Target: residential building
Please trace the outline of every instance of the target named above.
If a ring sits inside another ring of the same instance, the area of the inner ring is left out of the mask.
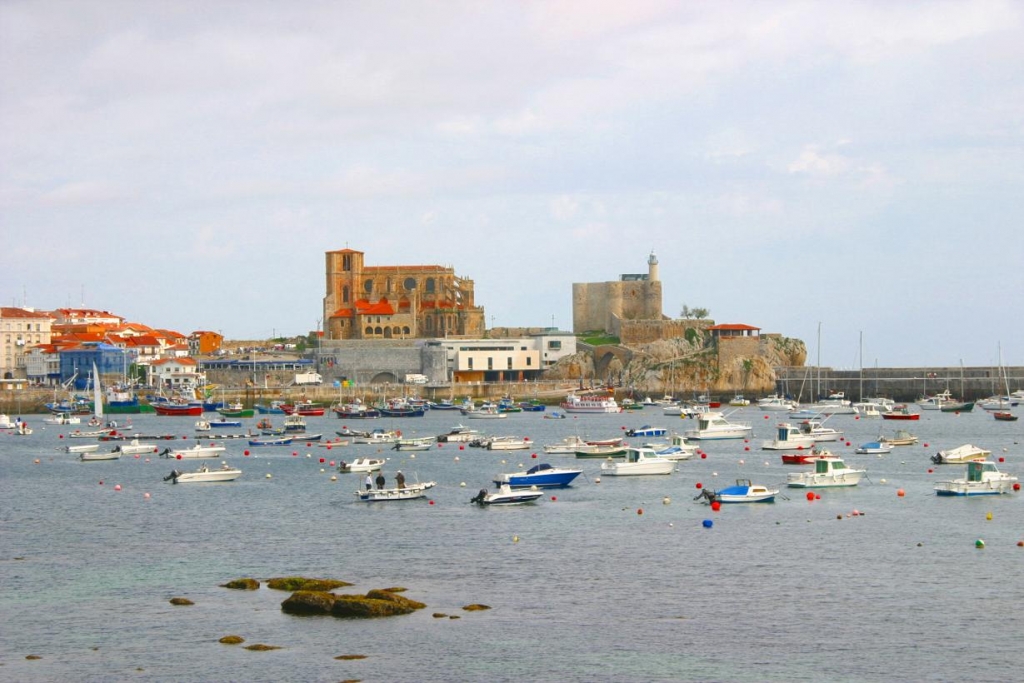
[[[27,308],[7,307],[0,307],[0,379],[21,379],[26,377],[25,366],[25,355],[30,348],[36,345],[49,343],[51,339],[52,318],[46,313]]]

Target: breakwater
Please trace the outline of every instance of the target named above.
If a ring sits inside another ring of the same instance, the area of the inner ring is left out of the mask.
[[[1024,387],[1024,367],[964,367],[882,368],[866,368],[862,370],[836,370],[831,367],[782,367],[776,370],[778,391],[805,401],[812,401],[816,396],[843,391],[847,398],[857,399],[861,396],[881,396],[904,402],[948,390],[955,396],[968,400],[973,400],[1006,393],[1008,387],[1011,392]]]

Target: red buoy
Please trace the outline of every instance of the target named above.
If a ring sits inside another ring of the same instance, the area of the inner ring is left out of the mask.
[[[702,484],[701,482],[697,482],[694,486],[698,489],[702,489]]]
[[[814,499],[814,493],[809,491],[806,495],[807,500],[809,501],[813,501]]]
[[[721,506],[720,502],[716,500],[711,503],[711,509],[716,512],[720,510]]]

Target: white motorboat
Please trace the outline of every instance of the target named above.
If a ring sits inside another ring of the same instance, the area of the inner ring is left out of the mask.
[[[401,439],[401,433],[396,431],[385,430],[378,428],[366,434],[352,437],[353,444],[391,444],[395,443]]]
[[[165,481],[170,481],[175,484],[182,483],[203,483],[235,481],[243,472],[239,469],[228,466],[226,463],[222,463],[221,469],[211,469],[205,464],[200,465],[194,472],[181,472],[177,470],[172,470],[171,474],[164,478]]]
[[[762,442],[762,450],[792,450],[797,449],[812,448],[816,442],[815,437],[810,433],[805,433],[800,426],[795,426],[787,422],[777,424],[776,438]]]
[[[393,450],[402,451],[424,451],[429,450],[433,447],[434,441],[432,437],[419,437],[417,438],[402,438],[395,442],[393,446]]]
[[[670,440],[667,444],[651,443],[645,443],[644,446],[653,449],[658,457],[670,460],[679,461],[690,459],[697,455],[699,448],[696,444],[687,443],[684,437],[678,434],[673,434]]]
[[[133,439],[128,443],[124,443],[117,446],[115,450],[125,455],[130,455],[155,453],[159,450],[156,444],[140,442],[138,439]]]
[[[779,494],[779,489],[772,489],[763,485],[755,485],[748,479],[736,479],[736,485],[724,488],[716,491],[706,488],[694,499],[702,499],[709,504],[715,502],[726,504],[745,503],[774,502],[775,496]]]
[[[524,450],[530,448],[530,439],[511,436],[492,437],[487,443],[485,447],[489,450]]]
[[[498,410],[498,406],[492,403],[486,403],[478,408],[462,408],[462,414],[472,420],[502,420],[508,417],[508,413],[504,413]]]
[[[617,403],[613,396],[579,396],[575,394],[569,394],[564,402],[560,404],[561,409],[567,413],[588,413],[592,414],[615,413],[621,412],[622,408]]]
[[[973,461],[986,461],[991,454],[991,451],[969,444],[964,445],[951,449],[940,451],[931,458],[933,464],[963,464]]]
[[[426,482],[406,485],[402,488],[395,488],[375,489],[356,491],[355,494],[360,502],[378,502],[408,500],[417,499],[426,497],[426,491],[437,485],[435,481]]]
[[[892,444],[894,446],[903,446],[912,445],[918,442],[919,438],[906,430],[897,430],[892,437],[880,436],[878,440],[881,442]]]
[[[729,405],[733,407],[745,407],[750,405],[750,400],[745,398],[742,394],[737,394],[729,401]]]
[[[794,488],[833,487],[841,487],[856,486],[867,470],[849,468],[841,458],[836,457],[818,458],[814,461],[815,469],[807,471],[789,474],[787,478],[787,486]]]
[[[357,457],[352,462],[340,461],[338,466],[338,470],[345,473],[366,472],[370,472],[380,470],[386,462],[381,458]]]
[[[61,412],[51,415],[43,420],[44,424],[57,425],[81,424],[81,419],[79,416]]]
[[[0,413],[0,429],[13,429],[16,423],[10,420],[10,416],[6,414]]]
[[[791,411],[796,409],[796,403],[777,394],[774,394],[758,400],[757,404],[758,410],[786,412]]]
[[[31,427],[29,427],[28,423],[23,420],[15,423],[13,435],[26,436],[33,434],[33,431]]]
[[[1001,472],[997,469],[996,464],[990,461],[972,461],[967,463],[967,470],[964,478],[938,482],[935,488],[937,495],[948,496],[995,495],[1011,493],[1018,482],[1018,478],[1007,473]]]
[[[212,458],[217,457],[226,450],[224,446],[220,446],[212,443],[210,444],[196,444],[190,448],[176,449],[166,448],[160,455],[167,458],[178,459],[203,458]]]
[[[747,423],[730,423],[722,413],[711,412],[699,417],[697,428],[685,431],[684,435],[686,439],[705,440],[740,439],[748,437],[752,431],[752,427]]]
[[[70,445],[65,447],[65,451],[69,453],[89,453],[96,452],[99,448],[99,444],[82,444],[80,445]]]
[[[857,447],[855,452],[859,454],[886,454],[892,451],[895,445],[885,441],[878,440],[878,441],[867,442]]]
[[[439,435],[435,438],[438,442],[467,443],[475,439],[480,437],[480,431],[464,426],[460,424],[452,428],[448,433]]]
[[[114,450],[106,452],[83,452],[79,454],[80,460],[84,462],[116,460],[120,458],[121,454],[116,448]]]
[[[609,460],[601,464],[601,473],[612,476],[647,475],[664,475],[671,474],[675,468],[675,462],[667,459],[658,457],[653,449],[642,447],[627,447],[624,460]]]
[[[951,392],[948,389],[940,393],[932,396],[927,396],[920,399],[916,402],[921,410],[941,410],[942,407],[954,403]]]
[[[507,484],[501,484],[497,491],[489,492],[485,489],[481,489],[477,495],[471,499],[470,503],[476,503],[481,506],[498,505],[513,505],[534,502],[542,496],[543,492],[538,490],[520,489],[513,489]]]
[[[563,438],[561,442],[553,444],[548,444],[543,446],[544,452],[548,454],[569,455],[574,455],[577,449],[582,446],[586,445],[586,441],[581,438],[577,435]]]
[[[880,418],[883,413],[882,407],[877,404],[869,402],[859,402],[852,405],[859,413],[862,418]]]
[[[844,433],[840,430],[824,426],[823,422],[815,420],[805,420],[800,423],[800,429],[802,434],[810,435],[813,439],[815,443],[822,442],[832,442],[842,440]]]
[[[194,427],[196,432],[207,432],[212,430],[211,424],[208,420],[203,419],[196,421]]]

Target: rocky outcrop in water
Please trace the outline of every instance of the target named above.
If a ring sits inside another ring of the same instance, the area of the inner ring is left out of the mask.
[[[295,592],[281,603],[281,607],[284,612],[295,615],[330,615],[342,618],[367,618],[391,616],[411,613],[427,605],[383,590],[372,590],[363,595],[336,595],[330,592],[301,590]]]

